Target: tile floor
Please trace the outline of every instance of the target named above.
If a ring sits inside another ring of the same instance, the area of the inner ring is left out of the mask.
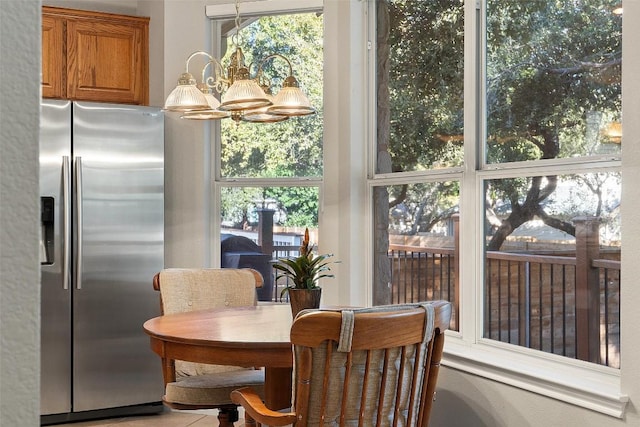
[[[91,427],[95,426],[104,427],[205,427],[218,427],[217,410],[179,411],[173,411],[166,408],[162,413],[149,415],[123,417],[89,421],[84,421],[65,424],[58,424],[57,427]],[[243,414],[240,410],[240,421],[235,423],[236,427],[243,427]]]

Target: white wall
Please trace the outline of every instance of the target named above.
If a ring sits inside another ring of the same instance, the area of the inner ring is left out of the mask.
[[[623,36],[623,118],[624,126],[622,172],[623,179],[622,188],[622,222],[623,238],[622,261],[621,338],[622,388],[629,395],[630,401],[628,411],[628,425],[640,425],[640,334],[637,329],[640,324],[640,287],[636,281],[640,276],[640,224],[637,217],[640,210],[640,129],[640,81],[640,50],[637,45],[640,35],[640,1],[624,1]]]
[[[324,142],[324,184],[321,196],[319,238],[321,253],[332,253],[340,263],[332,266],[332,273],[337,277],[323,281],[322,303],[329,305],[367,305],[370,300],[365,280],[368,266],[369,244],[367,237],[368,223],[366,190],[366,154],[367,140],[363,131],[367,112],[366,83],[362,77],[366,70],[366,54],[362,48],[366,43],[366,17],[362,15],[363,1],[324,0],[324,7]]]
[[[165,79],[164,60],[165,56],[164,51],[164,13],[165,9],[164,5],[164,1],[152,0],[137,0],[137,9],[133,14],[150,18],[149,25],[149,106],[162,107],[164,103],[164,87]]]
[[[179,113],[166,113],[165,125],[165,267],[199,267],[211,265],[211,193],[212,189],[211,172],[211,150],[209,124],[179,119]],[[184,72],[186,58],[193,52],[200,50],[210,51],[211,37],[210,23],[205,14],[206,0],[184,0],[180,1],[164,1],[164,63],[162,68],[165,74],[163,98],[167,96],[174,87],[180,74]]]
[[[25,31],[26,28],[40,29],[40,1],[2,0],[0,4],[0,372],[0,426],[39,426],[39,291],[40,285],[38,248],[39,224],[38,154],[40,87],[40,31]]]

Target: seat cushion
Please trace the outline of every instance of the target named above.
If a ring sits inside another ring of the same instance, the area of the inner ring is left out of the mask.
[[[191,376],[179,378],[176,382],[168,383],[165,390],[165,401],[172,403],[176,403],[190,405],[205,405],[218,406],[228,404],[232,404],[230,397],[231,391],[240,388],[248,386],[252,387],[260,396],[264,396],[264,370],[245,369],[213,374]]]
[[[217,375],[224,372],[230,372],[243,371],[251,368],[242,367],[226,365],[217,365],[196,363],[178,360],[176,360],[175,363],[176,378],[205,375]]]

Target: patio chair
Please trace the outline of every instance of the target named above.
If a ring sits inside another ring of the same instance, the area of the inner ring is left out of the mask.
[[[162,314],[168,314],[215,308],[247,306],[256,305],[256,288],[263,284],[262,276],[257,271],[250,269],[226,269],[166,269],[155,275],[153,281],[154,289],[160,291],[161,308]],[[233,423],[238,420],[238,407],[230,399],[230,392],[238,387],[251,386],[262,396],[264,392],[264,371],[252,368],[204,364],[175,360],[175,379],[165,377],[165,393],[162,401],[168,406],[175,409],[218,409],[218,417],[221,427],[233,427]]]
[[[253,418],[259,425],[282,426],[292,424],[297,427],[346,425],[353,426],[427,426],[432,405],[444,341],[444,332],[448,327],[451,315],[451,304],[444,300],[423,303],[383,306],[352,310],[303,310],[295,319],[291,331],[291,340],[294,347],[295,368],[294,377],[294,403],[292,412],[284,413],[269,410],[251,387],[232,391],[232,401],[244,407],[247,423]]]

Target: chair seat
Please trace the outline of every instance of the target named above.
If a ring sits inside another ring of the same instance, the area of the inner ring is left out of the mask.
[[[260,396],[264,396],[264,370],[244,369],[220,373],[185,377],[181,377],[175,382],[167,383],[166,387],[164,400],[168,402],[189,405],[206,405],[219,406],[227,404],[232,404],[230,397],[231,392],[236,389],[241,387],[250,386],[257,391]]]

